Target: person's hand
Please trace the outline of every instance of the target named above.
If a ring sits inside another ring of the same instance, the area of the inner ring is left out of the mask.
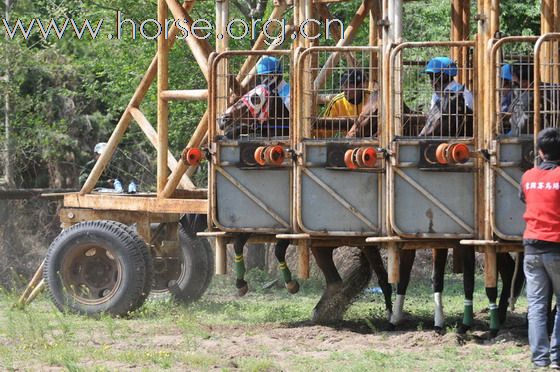
[[[352,138],[356,137],[357,131],[357,126],[358,125],[354,124],[347,133],[346,137],[348,138]]]

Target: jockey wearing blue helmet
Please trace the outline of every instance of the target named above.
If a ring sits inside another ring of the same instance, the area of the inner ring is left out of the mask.
[[[282,75],[283,71],[281,62],[278,58],[270,56],[263,56],[259,61],[256,67],[258,75],[262,77],[264,75],[276,75],[274,81],[278,95],[282,100],[287,110],[289,110],[290,106],[290,88],[289,84],[282,79]]]
[[[433,57],[427,64],[424,70],[430,77],[434,91],[431,102],[431,108],[440,101],[440,94],[447,91],[455,92],[462,91],[466,106],[472,110],[474,106],[474,100],[471,92],[462,85],[457,82],[454,78],[457,75],[458,71],[457,65],[449,57]]]
[[[508,112],[513,98],[513,85],[512,64],[503,64],[500,70],[501,86],[502,96],[500,106],[500,112]]]

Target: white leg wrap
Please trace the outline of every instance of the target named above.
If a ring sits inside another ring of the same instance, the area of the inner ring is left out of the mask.
[[[403,315],[403,309],[405,297],[405,295],[397,295],[395,303],[393,307],[393,312],[390,319],[390,323],[394,325],[395,325],[399,324],[402,319]]]
[[[434,317],[434,326],[436,327],[443,328],[444,326],[444,314],[442,302],[442,293],[438,292],[440,293],[434,293],[435,310]]]

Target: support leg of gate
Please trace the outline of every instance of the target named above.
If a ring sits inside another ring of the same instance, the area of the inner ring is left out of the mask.
[[[486,293],[489,301],[490,319],[490,331],[492,336],[496,335],[499,328],[498,311],[498,307],[496,303],[497,299],[497,259],[496,248],[493,246],[485,246],[485,262],[484,266],[485,282]]]
[[[19,299],[18,302],[19,305],[23,306],[31,302],[30,298],[30,294],[38,287],[38,285],[42,279],[45,260],[44,259],[34,274],[30,282]]]
[[[219,236],[215,238],[216,240],[215,246],[216,262],[216,275],[225,275],[227,270],[227,266],[226,245],[227,242],[225,238]]]
[[[25,300],[24,305],[27,305],[33,301],[38,295],[38,294],[42,292],[45,286],[44,279],[41,279],[39,282],[29,295],[29,297]]]
[[[308,279],[310,275],[310,257],[309,253],[311,246],[311,240],[307,239],[302,239],[297,242],[298,262],[298,277],[302,279]]]
[[[400,278],[399,274],[400,258],[400,248],[397,243],[393,242],[387,243],[388,267],[388,279],[389,283],[394,284],[398,284]]]

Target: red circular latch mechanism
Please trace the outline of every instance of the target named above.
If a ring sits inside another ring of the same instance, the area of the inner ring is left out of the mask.
[[[443,143],[439,144],[436,150],[436,159],[439,164],[445,165],[449,163],[448,157],[447,155],[448,149],[450,145],[446,143]]]
[[[254,158],[258,165],[264,166],[266,163],[264,156],[264,152],[266,148],[265,146],[260,146],[258,147],[257,147],[254,154]]]
[[[459,163],[463,164],[467,162],[470,158],[470,151],[467,145],[465,144],[454,144],[449,147],[448,151],[448,156],[450,161],[451,160],[455,163]]]
[[[182,158],[185,163],[192,166],[197,165],[199,164],[202,158],[202,151],[198,148],[185,148],[182,153]]]
[[[344,156],[344,161],[347,168],[352,169],[356,169],[359,167],[358,166],[355,161],[354,157],[354,153],[356,149],[347,149]]]
[[[362,149],[361,158],[361,162],[365,168],[373,168],[375,165],[377,161],[377,151],[372,147],[364,147]]]
[[[274,145],[276,146],[268,146],[265,151],[264,156],[266,163],[272,165],[278,166],[282,164],[284,162],[285,156],[285,152],[282,146],[278,145]]]

